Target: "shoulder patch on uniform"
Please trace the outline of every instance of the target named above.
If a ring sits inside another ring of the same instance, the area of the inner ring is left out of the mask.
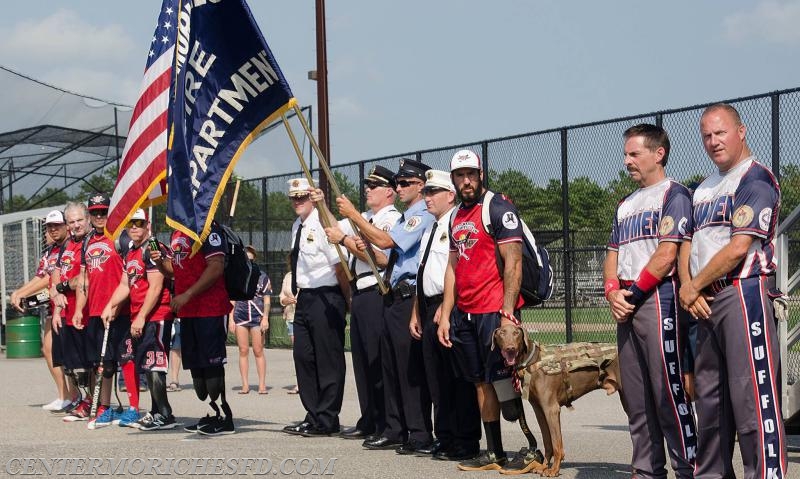
[[[209,236],[208,238],[209,244],[216,247],[217,246],[219,246],[223,243],[219,234],[215,232],[212,232]]]
[[[682,236],[686,234],[687,233],[686,229],[688,222],[688,218],[684,217],[683,217],[679,220],[678,225],[678,233]]]
[[[762,230],[768,230],[771,220],[772,213],[772,209],[767,207],[761,210],[759,214],[759,225]]]
[[[407,220],[404,226],[405,230],[410,232],[415,230],[422,222],[422,217],[418,215],[412,217]]]
[[[742,227],[746,226],[751,223],[754,217],[754,212],[752,208],[747,205],[743,205],[736,209],[731,219],[733,226],[738,227]]]
[[[671,216],[665,216],[660,223],[659,230],[659,234],[663,236],[670,234],[673,230],[675,225],[674,220]]]
[[[519,225],[518,219],[515,213],[509,211],[509,212],[504,213],[502,219],[502,223],[505,228],[510,230],[517,229]]]

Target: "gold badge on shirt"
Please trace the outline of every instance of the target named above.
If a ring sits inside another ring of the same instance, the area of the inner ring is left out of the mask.
[[[439,239],[440,242],[444,242],[447,241],[448,237],[448,233],[443,231],[442,234]]]
[[[674,225],[674,219],[670,216],[666,216],[660,221],[659,231],[660,235],[666,236],[673,231]]]
[[[749,225],[752,221],[754,217],[754,211],[750,206],[744,205],[736,209],[731,219],[733,226],[738,227],[743,227]]]

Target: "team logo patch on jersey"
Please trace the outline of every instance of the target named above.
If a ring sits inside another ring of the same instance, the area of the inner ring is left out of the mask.
[[[674,219],[670,216],[665,216],[661,221],[659,228],[659,235],[665,236],[669,234],[673,231],[674,227]]]
[[[771,220],[772,212],[772,208],[765,208],[760,211],[759,216],[759,225],[762,230],[768,230]]]
[[[678,233],[682,236],[686,234],[686,229],[688,222],[688,218],[684,217],[683,216],[678,223]]]
[[[96,270],[103,271],[102,265],[110,258],[111,249],[106,243],[94,243],[87,248],[85,259],[88,267],[92,271]]]
[[[734,213],[731,219],[733,226],[738,227],[742,227],[746,226],[751,223],[754,217],[754,212],[752,208],[747,205],[743,205],[738,208]]]
[[[126,273],[128,278],[128,282],[129,286],[134,288],[138,287],[137,283],[141,277],[142,278],[144,270],[142,266],[137,260],[134,259],[127,262],[126,267]]]
[[[216,247],[221,245],[222,244],[222,240],[219,234],[215,232],[212,232],[209,236],[208,238],[209,244]]]
[[[183,268],[182,267],[181,262],[188,256],[190,249],[190,245],[187,238],[182,236],[177,238],[172,242],[171,246],[173,257],[173,263],[179,267]]]
[[[518,217],[512,212],[507,212],[503,214],[502,223],[505,228],[510,230],[517,229],[519,225]]]
[[[404,226],[404,229],[409,232],[414,231],[422,222],[422,217],[420,216],[413,216],[407,220]]]
[[[478,230],[472,222],[464,222],[455,226],[453,230],[453,239],[460,257],[468,261],[471,259],[466,251],[474,247],[478,240],[472,237],[473,235],[477,236]]]

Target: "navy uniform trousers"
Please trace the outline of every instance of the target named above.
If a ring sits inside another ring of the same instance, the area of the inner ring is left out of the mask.
[[[339,414],[342,408],[346,368],[344,354],[345,300],[338,285],[326,287],[303,289],[299,290],[294,323],[295,344],[293,352],[300,398],[307,413],[305,420],[318,428],[333,432],[339,430]]]
[[[409,331],[409,323],[414,299],[414,295],[404,299],[395,293],[391,292],[384,297],[384,318],[385,330],[382,343],[381,356],[384,384],[384,392],[386,411],[386,429],[383,435],[392,440],[412,440],[425,443],[432,439],[431,404],[426,382],[422,354],[422,343],[412,338]]]
[[[355,382],[360,406],[361,416],[357,423],[356,428],[368,434],[382,434],[385,428],[385,413],[383,380],[381,358],[381,341],[384,334],[383,305],[383,299],[377,290],[377,286],[373,286],[360,291],[354,291],[351,306],[352,311],[350,329],[352,359]]]
[[[421,299],[419,305],[423,333],[422,340],[423,355],[427,382],[434,407],[434,420],[433,424],[435,435],[445,449],[458,446],[468,449],[478,450],[481,437],[481,423],[476,391],[474,384],[456,376],[455,358],[451,350],[442,346],[439,342],[437,334],[438,325],[433,321],[436,311],[442,302],[441,294],[435,297]]]

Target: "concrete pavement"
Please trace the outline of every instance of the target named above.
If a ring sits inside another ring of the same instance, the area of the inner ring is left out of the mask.
[[[169,431],[145,432],[114,426],[92,431],[86,429],[86,422],[64,423],[39,407],[54,398],[54,388],[42,359],[0,359],[0,375],[4,382],[0,399],[0,477],[22,477],[10,474],[24,470],[23,458],[40,458],[44,461],[30,463],[31,471],[46,472],[46,467],[55,464],[54,476],[62,466],[67,473],[75,465],[54,458],[104,458],[105,462],[96,462],[95,473],[129,471],[112,477],[122,477],[148,472],[147,464],[155,465],[150,476],[173,469],[182,475],[216,476],[214,462],[204,462],[207,457],[226,460],[218,468],[219,472],[253,473],[254,469],[269,470],[266,458],[272,462],[271,475],[317,475],[321,471],[333,472],[334,476],[352,478],[472,478],[499,477],[496,472],[474,473],[456,471],[455,463],[398,455],[393,451],[369,451],[362,448],[360,442],[334,438],[304,438],[281,433],[282,426],[303,418],[304,413],[298,396],[286,393],[295,382],[291,350],[267,350],[269,395],[258,395],[255,368],[251,357],[250,374],[251,392],[245,396],[236,394],[240,387],[236,347],[228,350],[229,363],[226,367],[228,398],[235,416],[236,435],[209,437],[186,433],[180,428]],[[576,401],[574,411],[561,409],[566,455],[560,477],[584,479],[630,478],[629,465],[631,449],[626,420],[617,395],[608,397],[600,390]],[[194,396],[188,371],[181,371],[182,391],[168,394],[178,422],[191,424],[210,409]],[[354,425],[358,417],[358,405],[348,353],[348,373],[341,419],[343,427]],[[512,453],[527,444],[516,424],[502,422],[505,449]],[[526,412],[535,434],[540,439],[532,408],[527,404]],[[150,405],[148,394],[144,392],[141,403],[144,408]],[[736,476],[742,477],[742,467],[737,454]],[[790,461],[800,463],[800,453],[791,453]],[[261,458],[261,463],[247,462],[243,458]],[[90,463],[80,466],[88,471]],[[169,458],[173,458],[172,466],[167,466]],[[133,458],[153,458],[148,461]]]

